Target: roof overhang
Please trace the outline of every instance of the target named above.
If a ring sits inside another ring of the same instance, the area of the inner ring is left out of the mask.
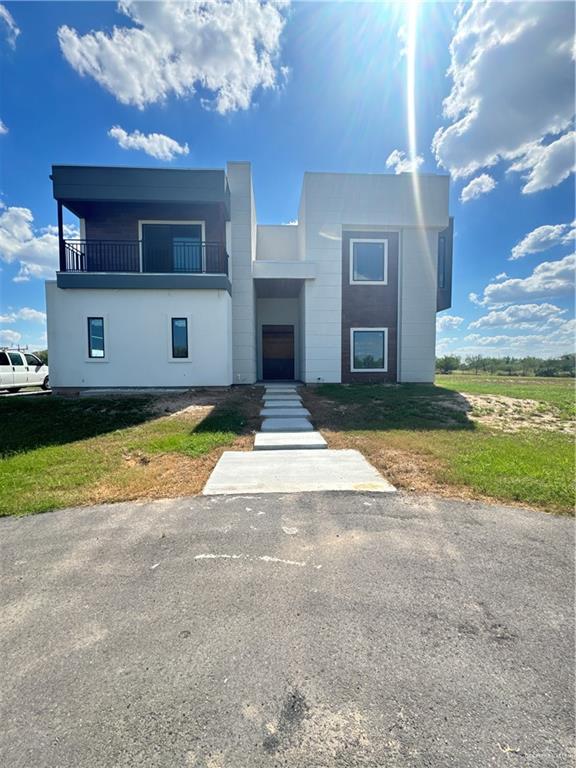
[[[82,211],[86,203],[109,202],[156,203],[223,204],[228,220],[230,215],[230,194],[225,170],[147,168],[99,166],[56,165],[52,167],[53,194],[55,199],[61,201],[72,212]]]

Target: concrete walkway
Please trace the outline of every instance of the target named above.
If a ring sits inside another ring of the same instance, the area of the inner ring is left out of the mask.
[[[203,490],[204,495],[255,493],[293,493],[311,491],[367,491],[388,493],[396,491],[359,452],[354,450],[327,450],[327,443],[319,432],[315,431],[310,419],[311,413],[304,408],[296,384],[279,384],[265,384],[261,415],[263,419],[261,431],[256,434],[253,453],[226,451],[219,460]]]

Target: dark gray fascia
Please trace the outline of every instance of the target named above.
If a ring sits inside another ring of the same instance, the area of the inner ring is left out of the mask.
[[[183,289],[218,290],[226,290],[231,296],[231,284],[228,275],[165,274],[127,273],[82,273],[58,272],[56,276],[57,286],[63,289],[160,289],[179,290]]]
[[[230,212],[230,193],[225,170],[145,168],[101,166],[53,165],[52,170],[53,193],[55,200],[68,201],[103,202],[146,202],[219,203],[224,205],[229,218]]]

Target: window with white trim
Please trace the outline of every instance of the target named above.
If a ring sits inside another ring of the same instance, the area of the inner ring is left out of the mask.
[[[350,284],[387,284],[388,260],[388,239],[350,238]]]
[[[351,372],[386,372],[388,365],[388,328],[351,328]]]

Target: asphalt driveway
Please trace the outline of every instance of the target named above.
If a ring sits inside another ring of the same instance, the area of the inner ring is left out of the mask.
[[[343,493],[187,499],[96,507],[0,521],[2,583],[0,764],[9,768],[175,767],[218,768],[385,766],[436,767],[526,766],[559,768],[573,764],[573,521],[525,510],[412,497]]]

